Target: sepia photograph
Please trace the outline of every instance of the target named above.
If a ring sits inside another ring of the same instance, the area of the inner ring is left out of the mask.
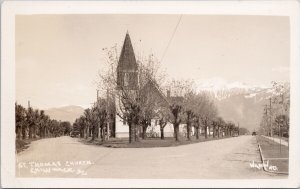
[[[212,184],[214,179],[231,180],[257,180],[287,182],[289,178],[295,178],[295,173],[290,170],[293,164],[290,160],[300,157],[291,155],[291,150],[295,149],[295,122],[299,123],[290,107],[299,102],[291,99],[292,87],[300,84],[291,81],[292,77],[291,61],[295,61],[293,56],[293,23],[290,15],[236,14],[201,14],[182,12],[174,13],[124,12],[110,13],[104,12],[72,13],[53,13],[45,11],[32,14],[15,14],[12,25],[13,33],[13,63],[6,63],[14,72],[10,104],[1,102],[2,111],[9,105],[13,123],[4,123],[11,133],[10,140],[13,166],[9,173],[15,179],[67,179],[103,179],[119,179],[123,180],[132,179],[175,179],[210,180]],[[3,135],[3,121],[0,131]],[[47,187],[52,187],[49,180]],[[1,83],[9,81],[1,79]],[[1,166],[6,163],[1,160]]]

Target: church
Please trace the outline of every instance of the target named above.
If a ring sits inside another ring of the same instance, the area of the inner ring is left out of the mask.
[[[166,96],[155,82],[150,79],[146,82],[139,81],[138,64],[135,56],[134,51],[129,34],[127,31],[119,59],[117,67],[117,85],[116,89],[118,93],[119,92],[125,89],[134,91],[140,89],[141,92],[144,92],[151,96],[155,96],[157,108],[163,107],[168,108],[170,100],[176,97],[171,97],[169,90]],[[115,137],[120,138],[129,137],[129,127],[124,119],[120,116],[116,115],[115,118]],[[158,117],[154,117],[151,121],[151,126],[148,127],[146,132],[148,136],[153,137],[160,137],[160,129]],[[164,137],[173,137],[174,133],[173,126],[171,123],[167,123],[164,129]],[[115,99],[116,103],[116,110],[120,107],[119,99]]]

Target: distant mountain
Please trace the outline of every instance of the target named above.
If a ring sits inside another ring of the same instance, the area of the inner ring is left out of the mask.
[[[79,106],[69,105],[71,106],[67,106],[56,108],[52,108],[45,110],[45,113],[51,117],[49,118],[52,118],[58,120],[64,121],[68,121],[72,123],[74,122],[76,118],[81,117],[79,116],[83,115],[84,110],[85,109]]]
[[[277,94],[273,89],[269,87],[259,86],[250,86],[246,84],[242,83],[235,82],[227,85],[207,85],[200,87],[200,91],[204,91],[214,98],[219,111],[219,115],[228,121],[232,121],[237,124],[238,122],[240,127],[244,127],[252,131],[255,129],[256,131],[259,126],[262,117],[265,104],[269,103],[269,98]],[[287,82],[285,85],[289,85]]]

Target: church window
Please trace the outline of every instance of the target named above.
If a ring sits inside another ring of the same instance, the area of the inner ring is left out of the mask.
[[[129,84],[129,73],[124,73],[124,86],[128,86]]]

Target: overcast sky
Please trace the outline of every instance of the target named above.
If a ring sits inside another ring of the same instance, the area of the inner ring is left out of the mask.
[[[96,99],[96,86],[93,81],[97,80],[97,73],[104,65],[105,55],[101,49],[117,44],[120,49],[128,29],[135,51],[146,55],[152,53],[160,60],[179,20],[180,15],[28,15],[24,16],[16,16],[16,101],[26,106],[29,99],[35,108],[44,108],[59,107],[65,105],[79,105],[87,108]],[[287,17],[262,16],[205,16],[183,15],[170,45],[161,64],[162,68],[166,69],[169,78],[175,78],[194,79],[198,84],[219,82],[224,83],[241,82],[253,85],[268,85],[272,80],[279,81],[289,81],[289,21]]]

